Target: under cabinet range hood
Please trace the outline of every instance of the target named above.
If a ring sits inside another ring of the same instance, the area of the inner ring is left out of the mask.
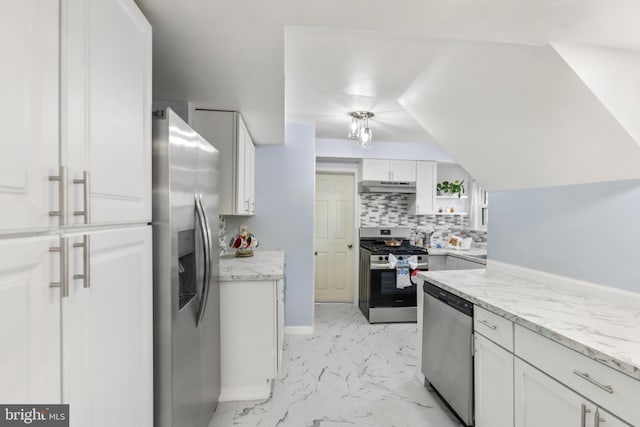
[[[387,181],[360,181],[358,188],[359,193],[399,193],[416,194],[416,182],[414,181],[397,182]]]

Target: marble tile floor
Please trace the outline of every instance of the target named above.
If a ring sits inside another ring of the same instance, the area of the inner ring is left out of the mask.
[[[283,364],[280,377],[275,382],[272,397],[265,401],[230,402],[220,404],[209,427],[251,426],[256,427],[455,427],[462,426],[443,404],[416,378],[416,324],[386,324],[370,325],[357,308],[349,304],[315,304],[315,334],[303,336],[289,335],[285,337]]]

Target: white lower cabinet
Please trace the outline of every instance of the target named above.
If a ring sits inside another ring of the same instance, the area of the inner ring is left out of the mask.
[[[221,369],[221,390],[219,401],[253,400],[269,398],[271,391],[271,383],[277,376],[282,357],[282,346],[284,327],[284,280],[256,280],[254,281],[221,281],[220,287]]]
[[[50,252],[50,248],[59,246],[59,238],[54,236],[0,240],[0,324],[0,380],[0,402],[7,404],[34,403],[61,403],[60,386],[61,375],[60,354],[60,287],[50,287],[50,282],[59,282],[59,253]]]
[[[570,426],[591,427],[605,426],[612,427],[629,427],[630,425],[623,422],[578,394],[520,359],[516,357],[515,362],[515,427],[566,427]]]
[[[445,267],[446,255],[430,255],[432,254],[428,255],[428,270],[431,271],[445,270]]]
[[[513,354],[494,343],[476,332],[475,337],[475,355],[474,360],[475,378],[475,427],[513,427],[513,409],[514,405],[513,394],[513,369],[514,359]]]
[[[152,234],[150,225],[133,228],[70,234],[65,235],[69,246],[69,296],[62,299],[63,323],[63,402],[70,404],[71,427],[151,427],[153,423],[153,368],[152,258]],[[78,276],[89,276],[88,282]],[[88,242],[88,248],[78,246]]]

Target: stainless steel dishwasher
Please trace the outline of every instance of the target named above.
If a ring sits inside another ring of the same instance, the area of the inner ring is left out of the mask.
[[[440,395],[463,422],[467,426],[473,426],[473,343],[473,304],[449,292],[424,281],[423,331],[422,344],[422,369],[427,381]]]

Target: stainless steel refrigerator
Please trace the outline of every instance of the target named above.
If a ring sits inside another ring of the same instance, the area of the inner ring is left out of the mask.
[[[216,408],[220,389],[220,328],[219,305],[218,194],[218,151],[184,122],[175,112],[168,108],[154,115],[153,128],[153,229],[154,251],[154,402],[155,427],[206,427]]]

